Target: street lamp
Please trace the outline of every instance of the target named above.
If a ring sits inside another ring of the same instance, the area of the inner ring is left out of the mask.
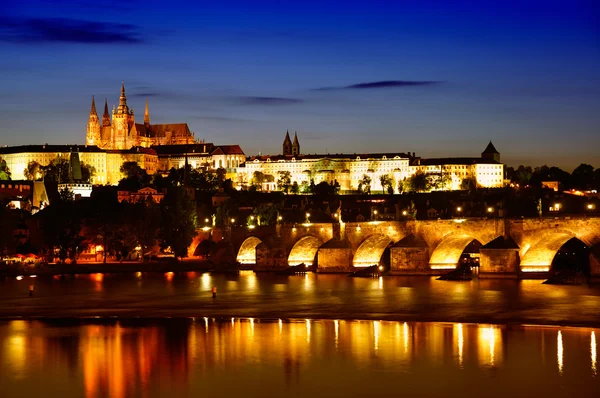
[[[488,207],[487,210],[488,213],[493,213],[494,210],[493,207]]]
[[[309,217],[310,217],[310,213],[307,212],[305,215],[306,217],[306,223],[309,223],[310,222]]]
[[[561,204],[559,203],[555,203],[554,205],[554,209],[555,211],[559,211],[561,207]]]
[[[457,213],[461,213],[463,209],[461,208],[463,207],[459,206],[456,208]]]
[[[402,213],[403,216],[407,216],[408,213],[407,210],[403,210]]]
[[[378,219],[377,218],[378,211],[376,210],[373,211],[374,219]]]
[[[588,204],[587,205],[587,209],[590,210],[594,210],[595,207],[594,204],[590,203]]]

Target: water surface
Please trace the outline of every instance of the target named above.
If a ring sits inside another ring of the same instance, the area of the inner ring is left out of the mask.
[[[393,396],[578,397],[597,397],[600,390],[597,352],[600,329],[372,321],[318,320],[277,320],[200,318],[195,320],[43,321],[0,321],[0,394],[7,397],[227,397],[389,397]]]

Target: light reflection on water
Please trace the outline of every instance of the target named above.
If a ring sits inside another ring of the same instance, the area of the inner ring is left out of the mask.
[[[4,396],[99,397],[163,396],[169,390],[169,396],[231,396],[242,393],[244,397],[285,396],[305,396],[308,391],[318,391],[318,396],[338,397],[384,395],[395,395],[400,387],[406,395],[440,396],[473,395],[498,396],[532,394],[536,396],[593,396],[600,386],[596,368],[596,332],[590,329],[372,321],[305,320],[297,321],[276,320],[272,322],[250,318],[219,320],[206,317],[199,322],[188,320],[169,320],[157,322],[123,321],[98,323],[74,322],[8,321],[0,323],[0,390]],[[558,363],[544,361],[544,351],[555,351]]]

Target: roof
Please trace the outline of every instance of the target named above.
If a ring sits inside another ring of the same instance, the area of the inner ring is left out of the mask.
[[[216,154],[235,155],[245,155],[243,151],[239,145],[217,145],[211,154]]]
[[[518,251],[519,247],[515,241],[511,237],[505,238],[504,236],[500,236],[486,244],[481,247],[481,249],[517,249]]]
[[[171,132],[171,137],[192,137],[192,134],[187,124],[188,123],[160,124],[151,124],[148,126],[139,123],[135,123],[135,128],[139,135],[147,137],[167,137],[167,132]]]
[[[29,145],[0,147],[0,154],[29,153],[59,153],[82,152],[107,152],[101,149],[97,146],[79,145],[53,145],[45,144],[43,145]]]
[[[485,154],[499,154],[499,153],[494,146],[491,141],[490,141],[486,148],[482,153]]]
[[[213,143],[196,143],[192,144],[187,144],[165,145],[154,145],[150,147],[155,150],[158,155],[181,155],[186,153],[189,154],[195,153],[202,154],[207,154],[213,151],[214,147]]]
[[[342,160],[355,160],[359,157],[361,160],[374,159],[383,159],[384,157],[389,160],[393,160],[396,156],[402,159],[409,159],[412,157],[405,153],[382,153],[352,154],[345,154],[342,153],[338,154],[311,154],[289,155],[267,155],[253,156],[247,159],[250,161],[257,159],[260,161],[265,161],[269,158],[272,162],[274,161],[283,160],[290,161],[295,158],[297,161],[306,160],[317,160],[321,159]]]
[[[461,165],[484,164],[501,164],[503,163],[493,160],[470,157],[452,157],[448,158],[424,158],[416,160],[413,165],[429,166],[436,165]]]
[[[137,146],[138,147],[132,147],[129,149],[116,149],[106,150],[107,153],[116,153],[125,154],[132,153],[130,154],[137,153],[143,153],[151,155],[156,155],[157,153],[154,149]]]

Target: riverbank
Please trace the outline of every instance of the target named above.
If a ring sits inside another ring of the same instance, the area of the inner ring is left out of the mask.
[[[74,264],[48,263],[29,264],[23,263],[8,264],[4,265],[0,269],[0,276],[12,277],[10,276],[49,275],[82,274],[105,273],[164,272],[187,272],[191,271],[202,272],[206,272],[221,268],[209,260],[192,259],[176,260],[172,258],[168,258],[164,260],[143,262],[137,261],[127,261],[119,262],[113,261],[104,263],[100,262],[83,262]]]

